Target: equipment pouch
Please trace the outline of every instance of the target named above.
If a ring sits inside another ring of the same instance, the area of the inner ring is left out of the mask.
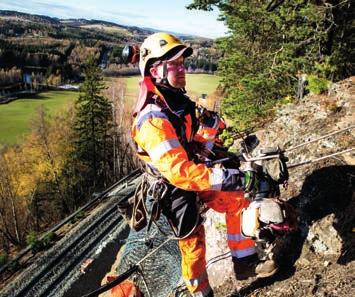
[[[288,180],[289,176],[287,165],[287,163],[286,165],[287,159],[282,155],[281,154],[279,158],[277,158],[263,161],[263,166],[269,176],[278,184],[282,184]]]
[[[255,238],[257,230],[260,228],[259,217],[259,208],[252,205],[242,210],[241,217],[241,232],[243,236],[248,237]]]

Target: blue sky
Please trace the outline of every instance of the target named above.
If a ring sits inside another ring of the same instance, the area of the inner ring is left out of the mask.
[[[222,21],[217,21],[218,11],[207,12],[194,10],[190,11],[184,7],[192,2],[192,0],[153,0],[149,1],[145,0],[65,0],[58,1],[44,0],[28,0],[24,1],[14,0],[1,0],[0,5],[0,9],[7,10],[14,10],[29,13],[45,15],[62,18],[76,18],[97,19],[109,21],[124,25],[131,25],[181,33],[197,35],[207,37],[214,38],[223,36],[227,30]]]

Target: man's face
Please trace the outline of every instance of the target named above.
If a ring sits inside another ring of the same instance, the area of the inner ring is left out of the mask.
[[[177,59],[167,62],[167,79],[170,85],[175,88],[184,88],[186,84],[184,58],[182,57],[177,58]],[[160,64],[156,66],[151,68],[151,73],[154,78],[157,78],[162,79],[163,77],[163,64]]]

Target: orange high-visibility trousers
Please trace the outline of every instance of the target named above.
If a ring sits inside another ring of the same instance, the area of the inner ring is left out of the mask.
[[[218,212],[226,213],[227,237],[228,245],[231,251],[232,257],[241,258],[251,255],[255,253],[255,242],[241,235],[240,220],[240,215],[243,208],[247,207],[250,203],[244,197],[243,192],[219,192],[209,191],[207,192],[199,192],[199,196],[208,206]],[[205,232],[202,224],[189,237],[179,240],[179,245],[182,256],[182,276],[189,290],[193,296],[207,296],[211,289],[208,280],[205,256],[206,251],[205,244]]]

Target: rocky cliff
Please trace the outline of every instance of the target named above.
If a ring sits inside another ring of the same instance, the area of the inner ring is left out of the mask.
[[[355,164],[354,152],[353,152],[291,169],[288,188],[283,190],[281,197],[294,205],[299,213],[300,232],[284,238],[282,251],[279,256],[284,267],[273,278],[260,280],[236,281],[234,277],[230,258],[218,261],[210,266],[208,270],[212,286],[218,286],[215,296],[349,296],[354,282],[355,234],[354,190]],[[355,122],[354,112],[355,108],[355,76],[333,85],[327,95],[308,95],[301,101],[279,107],[273,122],[257,133],[260,143],[259,147],[268,147],[279,146],[286,149],[337,130],[352,126]],[[350,148],[355,146],[355,129],[350,130],[293,150],[288,154],[289,160],[288,164],[293,164],[323,156]],[[227,252],[224,216],[209,210],[206,222],[208,249],[207,258],[209,259]]]

